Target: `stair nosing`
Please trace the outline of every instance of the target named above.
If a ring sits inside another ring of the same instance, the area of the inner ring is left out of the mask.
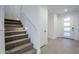
[[[14,29],[22,29],[23,30],[25,28],[21,27],[17,27]],[[12,27],[5,27],[8,28],[12,29]],[[10,30],[4,29],[7,31],[12,31]]]
[[[25,38],[25,39],[16,40],[9,42],[5,43],[5,45],[14,44],[25,40],[29,40],[29,38]]]
[[[6,31],[5,33],[17,32],[22,32],[27,30],[16,30],[14,31]]]
[[[17,36],[28,35],[26,34],[17,34],[19,35],[15,34],[17,35],[5,36],[5,38],[8,38]]]

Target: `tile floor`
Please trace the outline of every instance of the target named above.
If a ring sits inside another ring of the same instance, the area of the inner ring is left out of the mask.
[[[58,39],[49,39],[49,40],[48,44],[41,48],[41,54],[79,54],[79,41],[77,40],[73,40],[60,38],[56,38]]]

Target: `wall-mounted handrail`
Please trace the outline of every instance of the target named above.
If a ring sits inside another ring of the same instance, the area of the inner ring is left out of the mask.
[[[20,16],[21,17],[22,16],[23,18],[23,14],[26,18],[27,16],[27,19],[34,28],[36,30],[37,30],[36,26],[35,26],[26,14],[25,16],[22,12],[23,6],[21,6],[20,11],[21,11]]]
[[[36,31],[37,29],[35,25],[34,25],[30,19],[26,16],[28,19],[27,19],[30,23],[35,29]]]

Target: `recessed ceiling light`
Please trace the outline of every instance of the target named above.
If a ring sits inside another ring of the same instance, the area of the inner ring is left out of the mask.
[[[67,12],[69,10],[65,9],[64,8],[64,12]]]

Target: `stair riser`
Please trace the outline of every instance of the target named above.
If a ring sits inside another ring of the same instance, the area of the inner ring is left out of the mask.
[[[25,33],[23,34],[27,33],[24,31],[22,32],[13,32],[5,33],[5,36],[15,35],[18,34],[16,35],[21,34]]]
[[[6,50],[8,50],[15,47],[25,44],[29,43],[31,41],[29,40],[30,39],[19,42],[7,45],[6,46]]]
[[[5,24],[21,24],[21,22],[13,22],[9,21],[11,22],[7,21],[6,20]]]
[[[5,42],[9,42],[15,40],[26,38],[28,38],[28,35],[21,35],[23,36],[18,36],[7,38],[5,38]]]
[[[20,21],[16,20],[11,20],[5,19],[5,23],[9,22],[10,23],[22,23]]]
[[[26,47],[21,49],[22,50],[19,50],[14,52],[8,53],[11,54],[19,54],[24,53],[24,52],[32,49],[33,47],[33,45],[30,45]]]

